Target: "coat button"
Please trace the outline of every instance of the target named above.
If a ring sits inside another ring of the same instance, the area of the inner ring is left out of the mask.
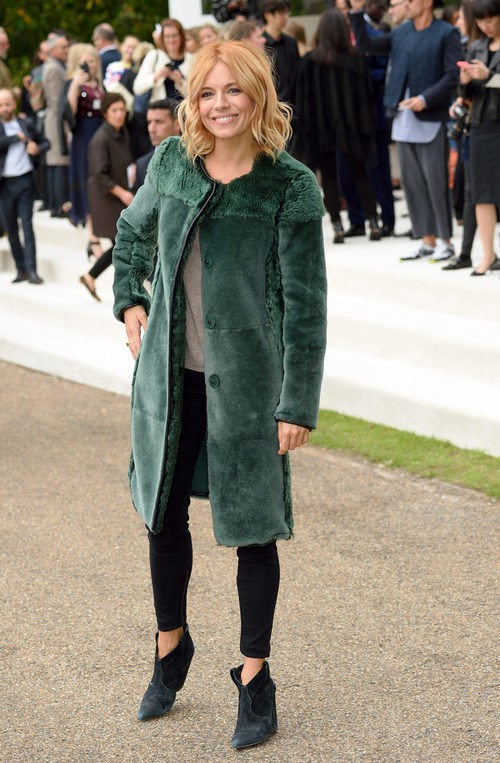
[[[215,389],[219,387],[220,383],[220,379],[218,375],[214,374],[211,374],[209,378],[209,383],[211,387]]]
[[[211,329],[215,327],[216,325],[216,319],[214,314],[209,312],[206,316],[206,326]]]
[[[203,258],[203,262],[206,268],[209,269],[213,266],[213,258],[210,256],[208,255]]]

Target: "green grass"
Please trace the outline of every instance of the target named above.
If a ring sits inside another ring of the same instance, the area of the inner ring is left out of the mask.
[[[344,415],[331,411],[322,410],[319,417],[318,428],[311,435],[310,440],[312,444],[322,447],[362,456],[370,461],[394,468],[400,468],[423,477],[430,477],[478,490],[493,498],[500,499],[500,459],[475,450],[460,449],[448,442],[418,435]]]

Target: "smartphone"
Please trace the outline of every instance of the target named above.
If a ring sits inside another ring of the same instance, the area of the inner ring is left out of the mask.
[[[80,64],[80,69],[89,74],[90,72],[89,66],[87,62],[83,62],[85,63]]]

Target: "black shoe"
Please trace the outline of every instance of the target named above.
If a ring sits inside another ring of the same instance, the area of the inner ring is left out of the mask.
[[[500,270],[500,260],[497,256],[495,260],[493,263],[490,267],[489,270],[492,271],[496,271]]]
[[[35,272],[34,272],[27,274],[27,279],[30,284],[34,284],[38,285],[44,283],[43,279]]]
[[[12,281],[12,283],[19,283],[28,280],[28,274],[24,272],[19,271],[16,276]]]
[[[394,235],[394,228],[388,225],[383,225],[381,229],[381,236],[384,237],[389,237]]]
[[[163,715],[173,706],[177,693],[183,687],[191,662],[194,652],[194,646],[187,624],[183,635],[174,650],[161,659],[158,658],[158,649],[156,645],[154,669],[152,678],[142,700],[137,716],[138,720],[145,720]],[[159,637],[156,633],[156,643]]]
[[[344,243],[345,233],[343,229],[342,223],[340,219],[333,222],[334,235],[333,244],[339,244]]]
[[[349,229],[345,233],[345,237],[348,238],[358,236],[364,236],[366,232],[364,224],[362,225],[351,225]]]
[[[463,269],[472,267],[472,262],[470,257],[459,256],[459,257],[454,258],[446,265],[441,269],[446,271]]]
[[[266,661],[264,666],[254,678],[246,685],[241,684],[241,677],[242,665],[230,671],[231,677],[238,689],[239,695],[238,717],[236,727],[230,744],[234,749],[238,749],[255,745],[262,743],[273,733],[277,731],[277,719],[275,697],[276,686],[270,676],[268,663]]]
[[[376,217],[370,218],[369,223],[369,241],[380,241],[382,234],[381,229],[378,224],[378,221]]]

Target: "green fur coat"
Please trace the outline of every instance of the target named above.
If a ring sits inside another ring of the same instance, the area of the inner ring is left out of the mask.
[[[176,137],[163,142],[151,161],[145,183],[130,206],[121,214],[113,257],[115,268],[115,316],[121,320],[126,307],[143,304],[149,318],[134,372],[132,399],[132,452],[129,476],[134,506],[154,534],[161,530],[176,459],[180,430],[185,339],[185,298],[181,273],[198,229],[202,256],[202,301],[205,320],[204,354],[207,401],[207,439],[196,470],[193,492],[210,496],[215,538],[226,547],[259,544],[291,537],[293,524],[288,456],[278,456],[277,419],[313,428],[316,424],[326,338],[326,280],[321,222],[324,209],[314,174],[284,152],[275,162],[263,156],[257,159],[251,172],[225,185],[211,180],[201,162],[188,162]],[[158,263],[151,300],[143,286],[158,245]]]

